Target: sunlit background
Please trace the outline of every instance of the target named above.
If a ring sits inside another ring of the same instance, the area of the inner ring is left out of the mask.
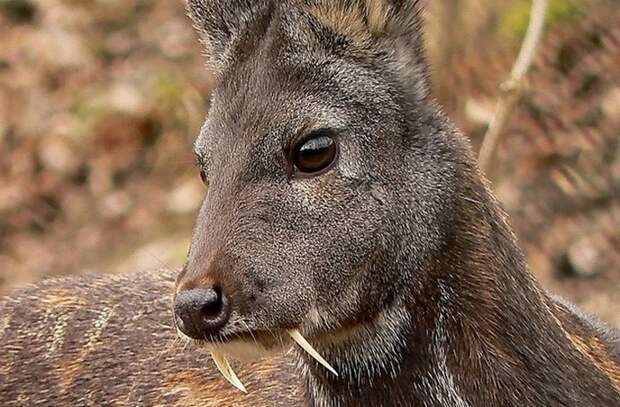
[[[194,216],[205,192],[193,163],[191,145],[207,110],[212,81],[204,67],[199,45],[180,0],[0,0],[0,292],[47,277],[79,273],[117,273],[178,266],[184,261]],[[508,123],[490,173],[494,189],[510,216],[533,271],[546,286],[620,326],[620,10],[616,0],[550,0],[546,31],[523,98]],[[430,2],[426,15],[427,42],[437,97],[477,150],[493,113],[500,85],[507,77],[528,25],[530,0],[443,0]]]

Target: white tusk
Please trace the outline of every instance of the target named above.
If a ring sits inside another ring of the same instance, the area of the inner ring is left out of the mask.
[[[228,361],[223,355],[216,351],[211,350],[211,354],[212,358],[221,374],[235,387],[241,391],[247,394],[247,390],[233,370]]]
[[[338,374],[334,368],[319,354],[301,334],[297,329],[287,331],[291,338],[312,357],[325,367],[335,375],[338,376]]]

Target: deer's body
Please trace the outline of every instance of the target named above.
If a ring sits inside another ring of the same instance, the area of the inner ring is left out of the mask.
[[[14,298],[0,302],[0,405],[4,407],[21,406],[148,406],[175,407],[299,405],[303,394],[300,381],[294,371],[292,358],[283,356],[244,366],[238,373],[252,391],[247,397],[237,391],[218,373],[207,352],[180,341],[172,326],[170,294],[174,285],[174,273],[169,270],[118,277],[88,277],[47,281],[22,291]]]
[[[252,363],[236,364],[236,368],[249,393],[238,392],[217,372],[206,351],[179,341],[171,323],[170,293],[174,284],[174,274],[168,270],[124,276],[81,277],[47,281],[26,289],[0,303],[0,406],[166,406],[175,407],[236,406],[281,406],[310,405],[313,398],[319,405],[328,403],[315,381],[330,381],[318,367],[306,390],[297,355],[276,355]],[[403,343],[403,349],[395,349],[394,376],[373,379],[355,390],[368,392],[363,398],[346,387],[331,389],[342,394],[343,405],[358,405],[365,400],[371,405],[469,406],[613,406],[618,405],[618,363],[620,356],[618,336],[598,322],[582,315],[564,302],[552,299],[543,294],[549,309],[540,312],[545,323],[543,332],[530,320],[521,323],[512,344],[506,343],[505,332],[496,332],[495,337],[480,336],[481,348],[471,348],[462,341],[461,331],[450,335],[454,317],[438,303],[419,319],[434,321],[426,333],[422,331]],[[326,355],[345,374],[350,370],[362,374],[372,371],[374,353],[364,353],[364,344],[349,355]],[[485,324],[484,318],[470,315],[472,325]],[[510,321],[505,320],[503,329],[510,330]]]
[[[99,404],[130,403],[149,405],[240,405],[307,404],[317,406],[620,406],[619,333],[544,292],[530,274],[506,218],[480,175],[468,143],[431,100],[422,52],[416,0],[251,0],[191,0],[188,8],[205,44],[209,63],[218,77],[211,110],[194,148],[209,188],[196,225],[187,263],[171,290],[169,278],[158,275],[96,280],[87,285],[77,282],[45,283],[4,306],[2,370],[0,399],[52,400],[56,397],[98,397]],[[202,349],[211,348],[228,357],[289,349],[288,331],[301,331],[338,373],[338,377],[301,351],[236,368],[250,393],[245,397],[219,379]],[[173,344],[171,319],[192,344],[186,352]],[[33,377],[42,370],[51,385],[39,386]],[[62,306],[83,317],[63,316]]]

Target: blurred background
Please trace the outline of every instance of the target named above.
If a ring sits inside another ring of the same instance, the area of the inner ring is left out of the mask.
[[[181,265],[184,260],[194,217],[204,193],[190,147],[207,110],[212,81],[204,66],[198,41],[185,14],[182,0],[0,0],[0,295],[12,287],[52,276],[80,273],[115,273]],[[490,173],[495,192],[509,213],[533,272],[547,287],[620,326],[620,10],[616,0],[550,0],[545,33],[521,101],[509,120]],[[433,69],[435,95],[478,150],[493,113],[500,85],[508,76],[528,25],[530,0],[430,0],[426,16],[428,50]]]

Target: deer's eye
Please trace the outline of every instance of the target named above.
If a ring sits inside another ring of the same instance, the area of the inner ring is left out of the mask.
[[[337,143],[330,133],[326,131],[317,131],[304,138],[295,145],[292,152],[292,161],[296,173],[304,176],[317,175],[324,172],[332,167],[336,160],[338,151]]]

